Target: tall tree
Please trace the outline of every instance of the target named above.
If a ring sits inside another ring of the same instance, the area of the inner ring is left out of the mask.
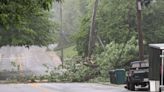
[[[92,17],[90,30],[89,35],[88,48],[88,58],[90,59],[95,46],[96,38],[96,17],[98,4],[98,0],[95,0],[95,4],[94,5]]]
[[[46,45],[51,43],[54,42],[54,38],[51,36],[55,33],[54,29],[55,24],[52,20],[51,22],[49,15],[51,14],[47,11],[51,8],[51,6],[54,0],[11,0],[1,0],[0,3],[0,43],[1,41],[0,46],[9,45]],[[58,1],[60,0],[56,0]]]
[[[63,29],[63,7],[61,2],[60,4],[60,24],[61,22],[60,29],[60,39],[62,39],[63,39],[63,32],[64,34]],[[61,49],[61,56],[62,66],[63,68],[64,59],[64,55],[63,46]],[[61,43],[63,43],[63,41],[61,40],[62,42]],[[63,45],[64,44],[62,44],[62,45]]]

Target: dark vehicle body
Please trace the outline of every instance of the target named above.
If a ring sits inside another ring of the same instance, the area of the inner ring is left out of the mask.
[[[149,86],[149,77],[148,79],[149,75],[148,77],[149,69],[149,63],[146,61],[133,61],[135,62],[131,62],[130,67],[127,73],[127,77],[126,84],[127,84],[126,88],[132,91],[136,90],[135,89],[135,85],[136,86],[142,85],[140,86],[143,87]]]

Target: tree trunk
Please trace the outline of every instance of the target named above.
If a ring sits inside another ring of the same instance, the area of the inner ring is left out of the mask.
[[[94,5],[92,17],[91,26],[89,34],[89,38],[88,47],[88,54],[87,52],[88,56],[87,54],[88,58],[87,56],[88,59],[86,59],[90,61],[91,57],[92,54],[95,46],[96,36],[96,30],[95,32],[96,24],[96,17],[98,4],[98,0],[95,0],[95,4]]]
[[[62,2],[60,2],[60,23],[61,21],[60,30],[60,34],[61,38],[60,36],[61,40],[63,36],[62,37],[63,31],[63,24],[62,26],[63,22],[62,24],[63,20],[63,16],[62,11],[63,13],[62,6]],[[64,58],[64,52],[63,47],[65,46],[62,46],[61,51],[61,58],[62,66],[63,68]],[[63,43],[62,41],[61,43]]]

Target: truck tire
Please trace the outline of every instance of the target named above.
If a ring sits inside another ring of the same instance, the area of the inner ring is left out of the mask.
[[[126,87],[129,91],[129,82],[126,83]]]
[[[129,84],[129,88],[131,91],[135,91],[135,85],[132,83]]]
[[[148,82],[148,91],[150,91],[150,84]]]

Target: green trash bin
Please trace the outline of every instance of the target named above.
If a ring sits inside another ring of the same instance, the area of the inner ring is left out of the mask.
[[[109,71],[110,83],[115,84],[116,83],[115,70],[111,70]]]
[[[125,84],[126,78],[126,73],[125,69],[117,69],[115,70],[116,84]]]
[[[126,78],[126,74],[125,69],[117,69],[115,70],[111,70],[109,71],[110,81],[112,84],[125,84]]]

